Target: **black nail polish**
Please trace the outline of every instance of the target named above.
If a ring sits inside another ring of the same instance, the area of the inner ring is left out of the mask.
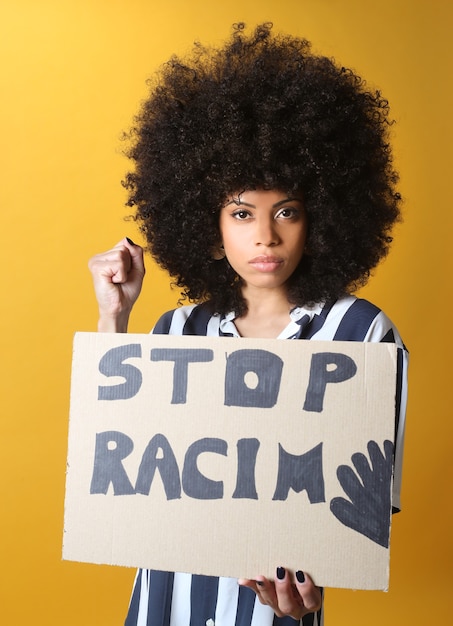
[[[283,580],[285,577],[285,573],[286,573],[284,568],[282,567],[278,567],[276,571],[277,578],[280,580]]]
[[[136,244],[128,237],[126,237],[126,239],[130,245],[134,246]]]
[[[296,573],[296,577],[298,582],[300,583],[304,583],[305,581],[305,577],[303,572],[299,570]]]

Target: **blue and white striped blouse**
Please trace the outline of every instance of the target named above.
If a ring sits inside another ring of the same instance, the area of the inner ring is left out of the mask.
[[[298,626],[323,626],[323,610],[306,616],[299,622],[289,617],[278,618],[270,607],[261,604],[252,590],[238,586],[237,579],[145,570],[139,570],[136,577],[125,626]],[[297,307],[290,312],[290,324],[279,334],[279,339],[299,339],[374,342],[391,342],[398,346],[398,355],[395,460],[393,490],[393,506],[396,511],[400,509],[400,496],[402,455],[407,389],[407,352],[396,329],[386,315],[378,307],[363,299],[349,296],[333,302],[309,307]],[[158,334],[240,337],[234,322],[234,312],[224,316],[211,313],[206,305],[189,305],[166,313],[160,318],[152,332]]]

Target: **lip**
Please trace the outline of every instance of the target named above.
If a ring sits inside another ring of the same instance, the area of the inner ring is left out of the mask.
[[[283,263],[283,259],[279,257],[264,255],[259,256],[255,257],[249,261],[249,264],[259,271],[262,272],[272,272],[280,268]]]

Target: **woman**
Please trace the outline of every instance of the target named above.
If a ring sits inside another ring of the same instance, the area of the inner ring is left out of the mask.
[[[352,295],[388,251],[391,227],[398,220],[400,203],[388,140],[388,103],[376,92],[368,90],[359,76],[324,57],[312,55],[308,41],[288,36],[272,36],[271,25],[263,25],[246,37],[243,24],[237,24],[230,39],[222,48],[210,50],[197,44],[188,59],[173,58],[160,70],[131,132],[132,145],[128,153],[136,167],[125,179],[129,200],[155,260],[167,270],[189,303],[163,315],[154,328],[155,333],[318,340],[391,341],[399,347],[397,426],[393,505],[398,509],[405,398],[406,351],[395,327],[379,308]],[[182,626],[264,626],[300,623],[319,625],[322,621],[322,592],[303,569],[293,573],[277,562],[274,581],[258,575],[251,581],[142,570],[137,575],[125,625]],[[126,332],[129,315],[140,291],[144,275],[143,250],[126,238],[111,249],[92,258],[90,264],[100,311],[98,331]]]

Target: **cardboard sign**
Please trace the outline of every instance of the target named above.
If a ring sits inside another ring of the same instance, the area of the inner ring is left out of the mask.
[[[71,560],[202,574],[252,578],[261,573],[272,578],[278,565],[310,573],[317,585],[363,589],[387,589],[388,582],[396,375],[396,349],[394,345],[351,342],[294,341],[122,334],[77,333],[74,343],[63,558]]]

